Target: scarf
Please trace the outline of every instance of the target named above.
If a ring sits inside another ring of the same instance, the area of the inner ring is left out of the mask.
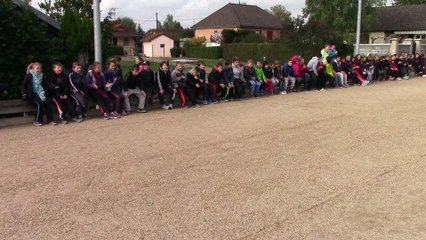
[[[33,92],[37,94],[43,102],[44,101],[46,100],[45,92],[42,85],[43,73],[37,73],[34,71],[30,71],[31,75],[32,73],[33,81]]]

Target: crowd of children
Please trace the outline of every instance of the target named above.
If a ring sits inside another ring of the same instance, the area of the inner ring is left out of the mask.
[[[307,62],[300,56],[295,56],[283,64],[278,61],[270,62],[248,60],[246,64],[242,64],[236,56],[229,62],[215,64],[210,73],[206,73],[206,67],[203,61],[199,61],[196,67],[185,73],[183,64],[177,63],[172,70],[168,62],[164,61],[156,72],[150,69],[150,62],[144,60],[140,57],[135,57],[135,64],[130,71],[123,75],[121,68],[121,58],[117,57],[108,61],[106,65],[106,70],[102,70],[102,64],[95,62],[89,67],[87,73],[83,74],[81,64],[73,63],[71,73],[65,74],[61,63],[53,63],[51,73],[47,76],[43,76],[41,64],[36,62],[29,65],[21,87],[21,91],[23,98],[36,107],[34,126],[43,126],[43,118],[46,114],[47,124],[56,125],[52,111],[53,106],[57,110],[59,120],[63,125],[70,121],[79,122],[85,120],[89,100],[94,102],[105,120],[117,119],[132,112],[129,96],[134,95],[139,99],[136,112],[145,114],[147,104],[153,104],[153,98],[158,97],[161,108],[169,110],[175,106],[175,99],[180,97],[181,107],[185,108],[189,105],[197,109],[201,105],[215,104],[221,102],[237,101],[249,95],[255,97],[266,94],[287,94],[299,91],[324,91],[330,88],[345,88],[355,85],[365,86],[374,81],[399,80],[407,79],[414,74],[426,77],[426,58],[422,55],[364,56],[339,56],[334,45],[326,45],[319,55],[312,58]]]

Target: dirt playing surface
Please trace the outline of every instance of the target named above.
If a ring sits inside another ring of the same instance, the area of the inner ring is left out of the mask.
[[[426,79],[418,78],[409,81],[389,82],[368,86],[322,92],[278,95],[193,109],[151,112],[147,114],[134,114],[118,120],[109,121],[93,119],[83,123],[63,126],[37,128],[31,125],[0,130],[2,156],[0,162],[0,239],[426,239]]]

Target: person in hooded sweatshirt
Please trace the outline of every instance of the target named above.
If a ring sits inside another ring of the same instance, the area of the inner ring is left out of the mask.
[[[123,109],[125,108],[124,103],[124,97],[122,89],[123,84],[123,80],[120,72],[116,69],[116,65],[114,59],[112,59],[107,62],[107,69],[104,73],[104,78],[102,84],[113,105],[112,111],[113,109],[112,115],[117,118],[127,115],[126,111]]]
[[[274,85],[273,80],[272,80],[274,76],[273,75],[273,70],[267,61],[264,61],[263,64],[263,72],[266,79],[266,90],[272,95],[274,92]]]
[[[139,67],[137,66],[133,66],[130,72],[125,75],[123,86],[123,90],[125,106],[125,111],[130,114],[131,110],[130,102],[129,98],[131,95],[135,95],[138,99],[139,101],[138,106],[136,111],[139,113],[146,113],[145,106],[146,94],[141,75],[139,72]]]
[[[164,61],[164,62],[160,63],[160,67],[156,74],[156,81],[158,85],[159,91],[159,101],[163,109],[168,110],[172,109],[173,107],[175,97],[177,90],[176,90],[172,81],[171,74],[168,63]],[[166,95],[169,95],[169,101],[167,105],[164,99]]]
[[[82,69],[82,67],[78,62],[74,62],[72,66],[72,71],[69,75],[68,77],[72,99],[74,100],[76,108],[76,111],[78,115],[78,119],[83,119],[87,110],[87,104],[88,106],[85,90],[86,92],[85,86],[85,82],[83,74],[81,73]]]
[[[59,117],[62,123],[65,124],[67,123],[67,119],[65,115],[68,115],[68,120],[70,119],[76,122],[81,122],[81,119],[79,119],[74,107],[72,100],[69,81],[66,76],[63,72],[63,65],[57,62],[52,65],[52,71],[47,80],[47,96],[51,99],[55,106],[59,114]]]
[[[221,101],[225,101],[227,92],[226,85],[223,74],[223,68],[221,65],[217,64],[213,68],[208,77],[209,82],[212,86],[214,94],[213,97],[213,102],[216,103],[219,101],[216,99],[220,99]]]
[[[85,83],[87,96],[93,100],[99,107],[99,110],[105,120],[110,120],[116,118],[112,113],[112,109],[111,102],[108,95],[105,91],[102,83],[105,82],[104,77],[102,70],[101,64],[98,62],[94,62],[89,68],[88,72],[85,78]]]
[[[142,80],[142,81],[146,95],[146,99],[149,104],[152,104],[154,96],[158,95],[159,90],[157,85],[155,81],[155,74],[150,68],[151,63],[150,62],[145,60],[142,64],[143,68],[141,72],[140,73]]]

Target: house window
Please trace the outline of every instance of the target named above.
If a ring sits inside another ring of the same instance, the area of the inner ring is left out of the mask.
[[[123,46],[129,46],[129,38],[124,38],[123,41]]]

